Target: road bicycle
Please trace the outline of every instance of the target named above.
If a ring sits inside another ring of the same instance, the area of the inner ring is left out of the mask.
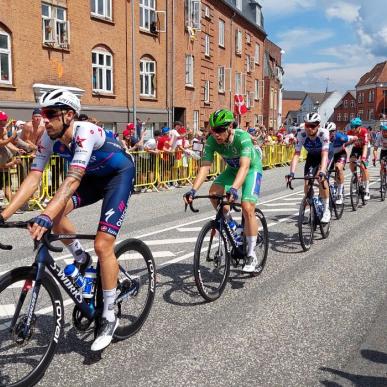
[[[365,162],[350,161],[351,164],[355,166],[354,172],[352,174],[350,185],[350,196],[351,204],[353,211],[357,211],[360,199],[362,202],[363,207],[366,203],[365,196],[365,187],[363,179],[363,172],[361,168],[360,169],[361,164],[365,166]],[[359,170],[361,172],[358,172],[358,168]]]
[[[322,236],[325,240],[329,235],[331,226],[330,222],[326,223],[322,223],[321,220],[324,210],[324,206],[319,197],[314,195],[314,189],[319,187],[319,185],[313,183],[320,178],[308,174],[307,176],[298,178],[294,177],[287,182],[287,187],[293,190],[292,184],[292,180],[308,180],[308,189],[307,193],[303,198],[300,206],[298,218],[298,234],[301,245],[304,251],[308,251],[313,243],[314,233],[319,225]],[[326,183],[325,179],[322,184]]]
[[[230,265],[232,264],[234,268],[244,265],[246,260],[247,244],[245,236],[243,234],[243,243],[239,243],[236,238],[235,233],[231,230],[223,211],[225,206],[230,206],[230,208],[237,212],[241,211],[241,203],[231,203],[225,200],[226,196],[218,195],[209,195],[205,196],[197,196],[193,199],[212,199],[217,201],[217,211],[215,219],[209,221],[202,227],[197,240],[194,251],[194,276],[196,285],[201,296],[207,301],[213,301],[219,298],[223,292],[227,283],[230,273]],[[269,244],[269,240],[267,223],[264,215],[260,209],[256,208],[255,215],[258,221],[259,228],[255,250],[258,261],[255,271],[250,275],[255,276],[261,274],[266,264]],[[200,210],[195,209],[191,201],[190,206],[191,211],[196,213]],[[241,225],[244,226],[244,218],[242,213],[242,218]]]
[[[342,197],[342,202],[341,204],[337,204],[337,200],[339,196],[338,185],[336,180],[336,176],[337,172],[335,171],[329,171],[327,177],[329,189],[330,205],[331,212],[335,214],[336,219],[340,219],[342,217],[345,205],[344,203],[345,191],[344,193],[344,188],[343,186]],[[331,175],[334,174],[334,176]]]
[[[95,235],[72,235],[64,234],[54,235],[47,231],[40,242],[35,242],[36,254],[34,262],[31,266],[18,267],[0,276],[0,386],[30,386],[36,384],[43,376],[54,356],[64,329],[64,306],[73,303],[72,323],[77,330],[83,332],[94,329],[94,338],[101,322],[103,306],[103,295],[98,263],[94,296],[90,299],[84,298],[81,290],[67,277],[49,252],[61,252],[64,248],[52,246],[53,241],[68,239],[95,239]],[[125,239],[114,248],[119,264],[119,279],[117,285],[117,296],[115,302],[116,313],[120,320],[119,326],[114,333],[114,339],[123,340],[134,334],[142,327],[150,312],[155,296],[155,263],[151,252],[145,243],[136,239]],[[0,226],[4,228],[27,228],[29,222],[8,222]],[[2,250],[11,250],[12,246],[0,244]],[[69,298],[63,301],[60,286]]]
[[[380,189],[381,201],[384,201],[386,197],[387,187],[387,156],[381,159],[381,164],[382,166],[380,174]]]

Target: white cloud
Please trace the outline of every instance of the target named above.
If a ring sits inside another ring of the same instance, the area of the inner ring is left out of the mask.
[[[338,18],[347,22],[354,22],[358,20],[360,16],[359,13],[361,6],[356,4],[352,4],[345,2],[341,1],[337,3],[328,7],[325,12],[328,18]]]
[[[307,55],[307,47],[311,45],[325,40],[333,36],[333,31],[325,30],[321,30],[306,28],[298,28],[291,30],[278,34],[279,40],[278,45],[282,48],[287,52],[288,52],[295,48],[300,48],[302,51],[304,48],[305,55]]]
[[[317,0],[261,0],[264,14],[270,15],[272,17],[281,17],[304,9],[305,10],[313,8],[317,4]]]

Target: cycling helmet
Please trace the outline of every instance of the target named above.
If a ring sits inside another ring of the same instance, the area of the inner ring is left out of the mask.
[[[43,107],[71,108],[73,110],[78,114],[80,113],[81,107],[79,98],[71,92],[65,89],[55,89],[45,93],[40,99],[40,106]]]
[[[380,130],[385,131],[387,131],[387,125],[385,124],[381,124],[380,126]]]
[[[362,120],[358,117],[355,118],[350,121],[350,124],[351,128],[356,128],[362,125]]]
[[[319,114],[314,112],[310,113],[309,113],[305,116],[304,121],[305,123],[314,124],[319,124],[321,122],[321,118]]]
[[[223,127],[227,126],[233,123],[234,121],[234,116],[232,112],[226,109],[220,109],[213,112],[210,116],[209,123],[212,128]]]
[[[324,129],[326,129],[330,132],[332,131],[336,131],[336,124],[333,122],[326,122],[325,126],[324,124]]]
[[[1,111],[0,112],[0,121],[6,121],[8,120],[8,116],[5,112]]]

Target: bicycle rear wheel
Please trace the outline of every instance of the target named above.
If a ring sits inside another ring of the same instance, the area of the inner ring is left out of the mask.
[[[358,179],[356,175],[352,175],[350,185],[350,196],[351,204],[353,211],[356,211],[358,207],[359,201],[359,183]]]
[[[37,268],[31,266],[17,268],[3,275],[0,279],[0,386],[31,386],[35,384],[42,378],[56,351],[59,339],[63,330],[64,314],[62,298],[59,290],[55,282],[48,274],[44,274],[34,312],[30,331],[25,335],[24,330],[36,275]],[[16,321],[12,324],[15,317]]]
[[[119,325],[114,334],[114,338],[120,340],[124,340],[137,332],[142,326],[146,320],[150,312],[155,297],[156,277],[156,271],[153,256],[148,246],[142,241],[135,239],[127,239],[118,244],[115,248],[115,253],[120,266],[119,279],[117,288],[116,311],[117,316],[120,320]]]
[[[337,204],[337,194],[335,195],[330,194],[330,197],[332,204],[333,211],[337,220],[341,219],[341,218],[343,214],[345,204],[344,203],[344,191],[342,194],[342,202],[341,204]],[[338,188],[335,184],[336,188],[335,192],[338,192]]]
[[[255,276],[259,275],[263,270],[266,264],[268,252],[269,244],[269,239],[267,223],[264,215],[260,209],[256,208],[255,211],[256,218],[258,219],[258,223],[259,227],[256,246],[255,251],[257,257],[258,263],[255,270],[251,275]]]
[[[307,198],[303,198],[300,206],[298,220],[298,229],[299,239],[302,247],[304,251],[308,251],[313,243],[313,239],[315,224],[315,215],[313,206]]]
[[[203,227],[200,232],[195,246],[194,255],[194,276],[196,285],[201,296],[207,301],[213,301],[220,297],[225,288],[230,271],[230,256],[227,247],[227,242],[223,234],[220,234],[218,229],[214,221],[208,221]]]

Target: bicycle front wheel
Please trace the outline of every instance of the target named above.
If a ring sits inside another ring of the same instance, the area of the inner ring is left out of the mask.
[[[135,239],[127,239],[118,244],[115,249],[115,254],[120,266],[119,279],[117,288],[116,311],[117,316],[120,320],[119,325],[114,334],[114,339],[123,340],[135,334],[142,326],[146,320],[151,310],[155,295],[156,281],[156,271],[153,256],[148,246],[142,241]]]
[[[352,174],[350,185],[350,196],[351,204],[353,211],[356,211],[358,207],[359,201],[359,182],[357,176],[353,175]]]
[[[341,219],[342,216],[344,211],[344,205],[345,207],[344,200],[344,191],[342,194],[342,202],[341,204],[337,204],[337,199],[338,199],[337,195],[331,195],[332,206],[337,220]],[[336,192],[338,192],[338,188],[336,185]]]
[[[14,386],[21,387],[34,385],[42,378],[54,355],[63,329],[64,312],[62,299],[59,289],[52,278],[48,274],[44,274],[34,312],[31,317],[31,327],[28,333],[25,328],[28,317],[28,310],[31,300],[37,271],[36,267],[21,267],[4,274],[0,279],[0,386]]]
[[[252,274],[255,276],[259,275],[263,270],[266,264],[268,252],[269,244],[268,226],[264,215],[260,209],[256,208],[255,211],[255,215],[258,221],[259,231],[258,229],[257,241],[255,251],[257,257],[258,263],[255,270]]]
[[[220,297],[225,288],[230,271],[230,256],[227,249],[227,243],[224,235],[220,234],[218,229],[214,221],[210,221],[203,226],[200,232],[195,246],[194,255],[194,276],[196,285],[201,296],[207,301],[213,301]]]
[[[299,239],[302,247],[304,251],[308,251],[313,243],[313,239],[315,226],[315,215],[314,211],[313,204],[311,204],[307,198],[304,198],[301,203],[299,212],[298,221],[298,225]]]

